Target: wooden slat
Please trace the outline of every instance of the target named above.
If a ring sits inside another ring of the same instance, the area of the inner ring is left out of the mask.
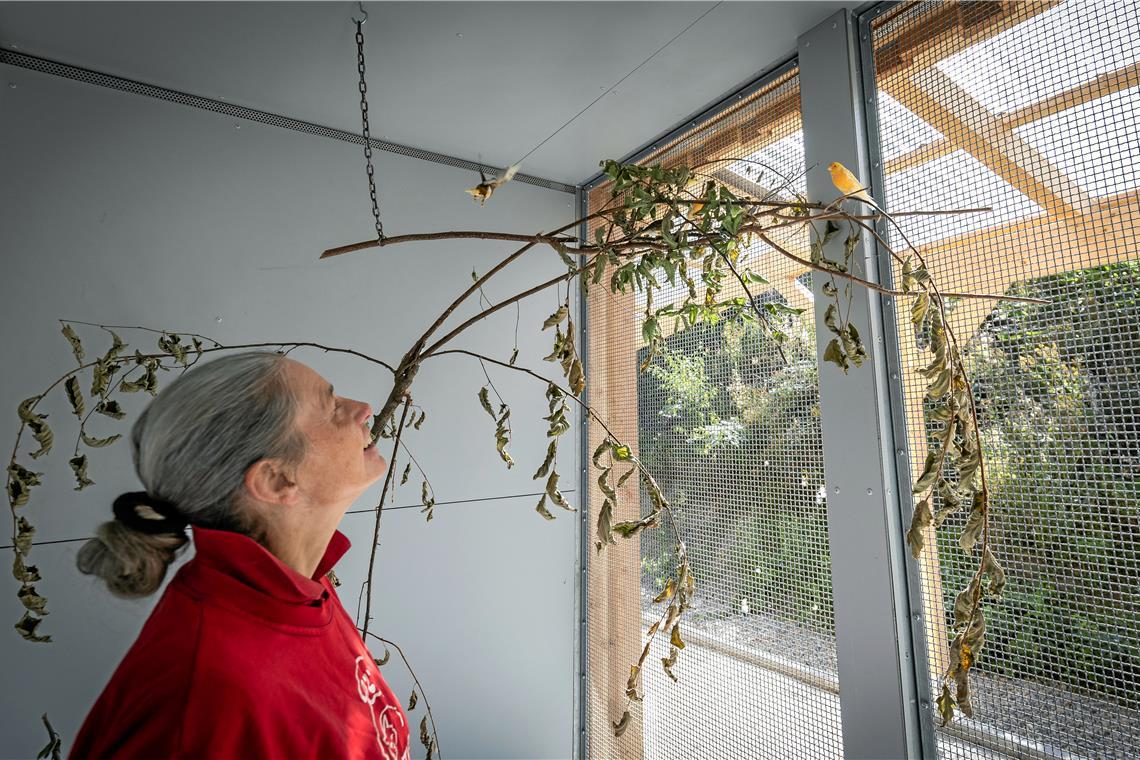
[[[927,68],[946,58],[1058,6],[1064,0],[1004,0],[991,2],[945,2],[921,16],[920,22],[905,25],[886,33],[879,31],[916,4],[904,4],[875,21],[875,64],[878,77],[889,77]]]
[[[1040,206],[1055,214],[1074,215],[1091,203],[1088,196],[1043,154],[1022,138],[937,68],[931,68],[914,77],[896,77],[883,85],[884,89],[903,105],[942,132],[956,148],[963,150]]]
[[[630,666],[636,662],[642,649],[640,617],[640,541],[617,538],[617,544],[605,547],[601,554],[595,553],[596,519],[603,497],[592,478],[589,492],[590,554],[588,597],[590,727],[593,756],[639,760],[644,756],[642,705],[632,704],[631,723],[621,739],[614,739],[611,721],[619,719],[626,706],[625,688]],[[589,323],[591,327],[589,381],[591,405],[621,440],[636,449],[638,444],[637,337],[628,315],[634,308],[634,296],[617,293],[610,297],[589,298]],[[613,522],[640,518],[639,478],[634,477],[618,490],[619,501]],[[589,425],[589,452],[593,452],[606,435],[598,424]]]
[[[1064,111],[1140,85],[1140,61],[1121,69],[1106,73],[1088,82],[1069,89],[1036,103],[1003,115],[999,117],[1006,129],[1012,130]],[[945,156],[957,149],[951,140],[944,138],[891,159],[884,164],[885,177],[908,170]]]
[[[1001,116],[1007,127],[1014,129],[1064,111],[1130,88],[1140,86],[1140,62],[1135,62],[1128,66],[1103,74],[1088,82],[1076,86],[1031,105]]]

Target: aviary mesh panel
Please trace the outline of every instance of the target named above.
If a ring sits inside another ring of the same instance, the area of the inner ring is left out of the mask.
[[[871,24],[877,116],[884,186],[881,199],[890,211],[991,206],[993,211],[962,216],[908,217],[901,226],[923,254],[942,290],[1026,295],[1047,300],[1041,305],[964,300],[951,303],[950,321],[972,373],[991,488],[994,550],[1009,575],[1003,599],[989,607],[985,647],[974,669],[974,720],[959,720],[937,734],[943,757],[1139,757],[1140,753],[1140,251],[1140,130],[1140,4],[1125,2],[912,3],[901,5]],[[978,562],[956,545],[965,514],[950,517],[935,545],[928,541],[922,568],[927,644],[933,680],[946,669],[948,611]],[[902,318],[899,332],[911,471],[921,470],[929,438],[941,425],[927,419],[917,367],[925,363],[909,321]]]
[[[614,295],[601,286],[591,287],[588,298],[590,400],[620,439],[633,445],[673,504],[698,584],[697,601],[682,625],[687,644],[673,670],[680,681],[670,682],[658,660],[668,654],[667,639],[654,646],[643,672],[644,703],[631,705],[632,723],[620,740],[613,737],[612,723],[626,708],[625,684],[651,622],[661,611],[650,602],[672,572],[674,535],[667,526],[594,553],[592,534],[588,610],[590,756],[596,758],[840,758],[842,753],[814,330],[809,273],[757,244],[743,252],[743,262],[772,283],[751,290],[758,303],[774,301],[806,311],[786,320],[788,365],[755,327],[736,319],[678,329],[666,324],[666,349],[643,373],[637,370],[647,351],[640,334],[644,295]],[[804,159],[797,73],[792,69],[647,158],[644,164],[687,165],[732,187],[738,194],[760,197],[788,185],[803,192]],[[647,496],[632,477],[622,490],[614,521],[633,519],[648,512]],[[654,307],[682,300],[688,291],[679,283],[654,296]],[[590,212],[611,202],[608,184],[589,193]],[[806,236],[788,236],[783,243],[808,259]],[[591,533],[603,497],[595,486],[589,495]],[[590,451],[602,440],[596,424],[590,430]]]

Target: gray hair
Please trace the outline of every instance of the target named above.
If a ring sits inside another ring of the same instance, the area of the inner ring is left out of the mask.
[[[272,352],[246,352],[216,359],[191,368],[164,388],[133,424],[130,437],[131,451],[136,471],[148,494],[172,504],[192,525],[241,533],[258,539],[261,531],[243,505],[245,471],[258,460],[272,458],[294,467],[304,458],[308,440],[296,426],[297,399],[285,376],[286,358]],[[76,561],[81,572],[102,578],[115,595],[128,598],[150,595],[162,584],[167,568],[188,541],[185,531],[157,535],[140,532],[115,519],[98,527],[96,537],[83,544]]]

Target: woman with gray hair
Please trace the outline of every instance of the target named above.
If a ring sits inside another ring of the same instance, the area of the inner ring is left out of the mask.
[[[143,597],[158,590],[171,563],[192,538],[196,555],[177,572],[86,720],[71,752],[71,758],[377,758],[399,760],[409,757],[407,719],[326,576],[350,544],[336,528],[349,507],[387,468],[370,437],[372,414],[369,404],[339,397],[332,386],[310,367],[277,354],[257,352],[227,356],[192,368],[159,393],[133,425],[130,442],[135,467],[146,491],[127,493],[114,500],[114,515],[78,553],[79,570],[105,580],[111,592],[122,597]]]

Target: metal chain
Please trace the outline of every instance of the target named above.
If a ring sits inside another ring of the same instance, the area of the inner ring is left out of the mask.
[[[378,242],[384,240],[383,225],[381,221],[379,205],[375,182],[369,122],[369,112],[367,98],[367,88],[365,76],[364,41],[362,27],[364,20],[355,20],[356,26],[357,59],[359,76],[360,106],[362,121],[362,132],[364,140],[364,149],[372,210]]]

